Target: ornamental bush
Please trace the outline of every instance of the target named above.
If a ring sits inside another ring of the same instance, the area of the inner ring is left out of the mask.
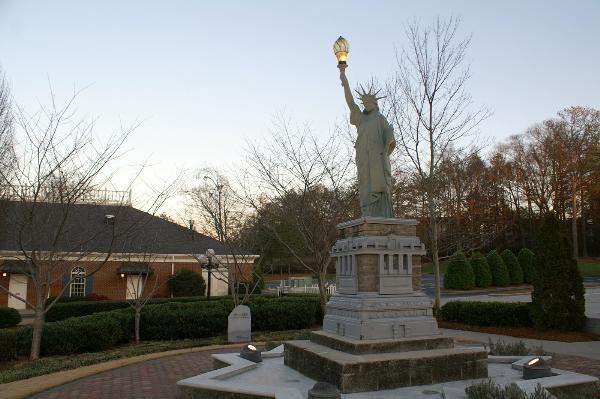
[[[523,283],[523,273],[520,265],[517,258],[514,254],[510,249],[505,249],[501,254],[502,259],[507,268],[509,275],[509,280],[511,285],[519,285]]]
[[[444,287],[448,289],[472,289],[475,285],[475,277],[470,263],[462,252],[458,252],[451,257],[451,258],[444,275]]]
[[[167,283],[170,293],[175,297],[198,296],[204,295],[206,287],[203,277],[198,273],[191,270],[184,269],[177,272],[169,279]]]
[[[510,282],[509,272],[502,258],[495,249],[487,255],[486,259],[489,266],[492,277],[492,285],[500,287],[508,286]]]
[[[0,328],[4,328],[11,327],[18,325],[21,321],[21,316],[17,310],[13,308],[0,308]]]
[[[141,318],[140,333],[142,340],[166,340],[190,338],[202,338],[226,334],[228,316],[234,306],[232,298],[221,298],[208,301],[190,298],[190,301],[172,302],[149,304],[142,309]],[[73,317],[59,321],[46,323],[42,337],[41,352],[42,356],[61,355],[104,350],[130,341],[134,331],[133,311],[129,307],[80,317]],[[323,316],[318,295],[284,296],[283,297],[253,296],[247,305],[251,308],[252,326],[254,331],[266,330],[271,331],[310,328],[321,322]],[[32,330],[30,325],[19,328],[0,330],[0,361],[9,360],[28,355],[31,344]],[[69,303],[64,305],[76,305]]]
[[[535,259],[534,257],[535,276],[532,295],[533,315],[537,327],[541,329],[579,330],[583,328],[586,319],[585,314],[585,308],[584,289],[582,279],[578,269],[576,260],[572,256],[572,252],[570,244],[560,231],[559,221],[553,213],[549,213],[544,218],[540,233],[534,247]]]
[[[534,272],[534,253],[527,248],[522,248],[519,252],[518,256],[518,260],[520,265],[523,272],[523,278],[524,282],[529,284],[533,283],[535,273]]]
[[[443,321],[453,322],[471,325],[486,326],[533,327],[533,320],[531,314],[531,303],[517,302],[510,303],[500,302],[458,301],[451,301],[443,305],[440,310],[439,315]]]
[[[475,278],[475,287],[486,288],[492,286],[492,278],[489,266],[485,257],[479,252],[474,252],[471,257],[470,261],[473,271]]]

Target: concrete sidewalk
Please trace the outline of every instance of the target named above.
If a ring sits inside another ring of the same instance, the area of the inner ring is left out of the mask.
[[[488,340],[491,338],[492,342],[496,342],[500,339],[505,342],[517,342],[522,341],[530,348],[538,347],[542,346],[545,351],[555,353],[578,356],[600,360],[600,341],[578,342],[569,343],[565,342],[541,340],[522,338],[493,334],[460,330],[444,329],[439,329],[443,335],[450,336],[463,337],[483,343],[488,344]]]

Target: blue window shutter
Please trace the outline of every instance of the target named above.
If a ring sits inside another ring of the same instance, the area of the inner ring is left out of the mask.
[[[68,285],[69,281],[69,275],[68,273],[64,273],[62,277],[62,286],[64,287]],[[71,289],[67,288],[63,291],[62,296],[63,297],[69,297],[70,295],[70,290]]]
[[[85,285],[85,289],[84,296],[88,296],[88,295],[92,294],[93,284],[93,277],[91,274],[90,276],[86,276]]]

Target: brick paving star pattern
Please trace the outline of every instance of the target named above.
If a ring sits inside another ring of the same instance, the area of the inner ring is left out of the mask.
[[[221,349],[216,351],[196,352],[167,357],[130,365],[80,379],[48,390],[30,397],[30,399],[143,399],[166,399],[175,398],[176,392],[175,383],[179,380],[193,376],[212,370],[212,363],[211,354],[218,353],[235,352],[240,349]]]

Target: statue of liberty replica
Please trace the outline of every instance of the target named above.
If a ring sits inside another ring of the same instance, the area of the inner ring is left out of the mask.
[[[336,268],[336,292],[330,298],[326,306],[322,330],[313,332],[309,341],[290,341],[285,344],[284,363],[289,366],[314,379],[335,384],[342,393],[361,392],[464,379],[487,377],[487,352],[454,348],[453,338],[441,336],[432,311],[432,301],[421,291],[421,256],[427,252],[416,233],[417,220],[394,218],[391,199],[392,185],[390,155],[395,147],[393,129],[378,109],[378,92],[371,83],[366,91],[362,86],[357,92],[362,103],[362,111],[355,102],[345,72],[349,47],[347,41],[341,37],[333,44],[346,101],[350,111],[350,123],[357,127],[358,135],[355,144],[361,218],[338,223],[339,237],[331,249],[331,256]]]
[[[345,71],[347,66],[346,61],[338,63],[340,78],[344,91],[345,99],[350,111],[350,123],[357,128],[358,135],[355,143],[357,172],[361,212],[362,216],[384,217],[389,218],[394,217],[392,206],[392,181],[390,160],[389,156],[395,148],[393,129],[386,119],[379,111],[378,102],[382,97],[378,97],[379,92],[372,83],[366,91],[361,85],[361,90],[357,91],[363,106],[362,112],[354,100]]]

